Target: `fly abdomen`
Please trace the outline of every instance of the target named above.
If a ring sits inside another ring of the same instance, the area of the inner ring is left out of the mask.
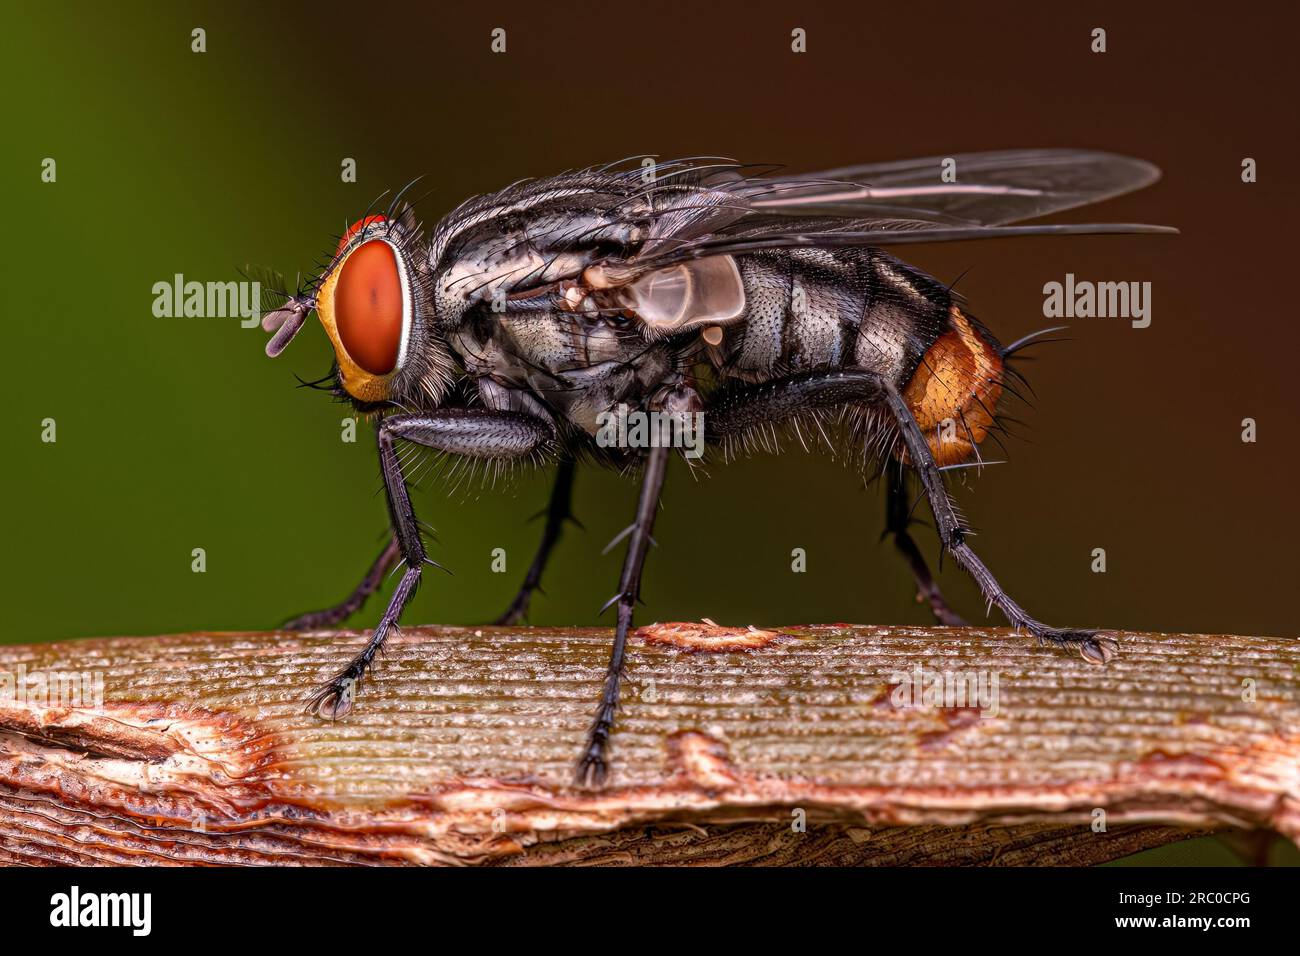
[[[870,257],[870,302],[860,326],[855,354],[857,365],[878,370],[897,385],[926,437],[939,466],[968,460],[993,424],[994,409],[1002,391],[1003,362],[1000,345],[986,329],[963,312],[949,288],[920,271],[876,250],[865,250]]]
[[[861,268],[862,250],[828,250],[811,248],[766,252],[736,258],[745,288],[746,313],[737,345],[729,360],[729,370],[743,378],[763,379],[782,372],[794,372],[820,367],[836,367],[849,364],[863,307],[865,284]]]
[[[870,281],[867,298],[855,345],[854,364],[877,372],[900,387],[912,376],[926,352],[947,329],[949,311],[953,298],[949,289],[928,275],[878,250],[866,249],[861,252],[866,259]]]
[[[862,248],[838,249],[802,248],[736,257],[745,288],[746,315],[729,355],[728,370],[741,377],[755,379],[815,368],[860,367],[874,371],[900,386],[910,377],[926,350],[948,329],[947,315],[952,296],[942,284],[877,250]]]
[[[880,251],[868,248],[833,250],[810,248],[761,253],[736,258],[745,288],[746,308],[743,326],[728,335],[727,373],[753,381],[818,368],[861,368],[876,372],[899,388],[930,443],[931,450],[940,466],[968,459],[993,423],[993,410],[1001,394],[1002,350],[990,333],[963,312],[948,288],[928,275]]]
[[[782,360],[786,368],[796,372],[824,366],[841,367],[852,356],[867,292],[861,268],[862,254],[857,250],[847,250],[848,254],[822,249],[795,249],[788,253],[790,280],[790,299],[784,331]]]

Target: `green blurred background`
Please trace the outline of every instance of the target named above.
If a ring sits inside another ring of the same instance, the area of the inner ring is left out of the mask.
[[[264,334],[226,318],[154,318],[152,284],[172,279],[233,280],[243,262],[304,271],[376,194],[427,173],[426,218],[516,179],[635,154],[716,154],[810,170],[856,162],[1017,146],[1085,146],[1141,155],[1164,168],[1165,180],[1148,190],[1066,218],[1173,223],[1181,238],[1025,240],[908,250],[906,258],[957,287],[1005,342],[1042,326],[1042,285],[1072,272],[1081,279],[1153,282],[1153,325],[1140,331],[1115,318],[1076,320],[1070,344],[1045,346],[1026,370],[1038,395],[1011,458],[958,490],[984,558],[1025,606],[1051,622],[1294,636],[1297,430],[1293,245],[1281,230],[1296,221],[1293,22],[1242,4],[1216,19],[1123,4],[1070,8],[841,4],[472,5],[370,4],[6,4],[4,180],[12,225],[4,256],[5,380],[5,641],[264,627],[343,597],[378,553],[386,521],[369,429],[352,445],[339,440],[344,408],[294,382],[326,372],[331,351],[315,320],[278,361],[263,356]],[[902,563],[879,541],[883,493],[827,459],[794,454],[718,467],[701,483],[674,462],[644,586],[643,620],[709,617],[729,623],[927,622]],[[533,552],[550,476],[529,473],[504,490],[451,498],[434,486],[418,493],[415,506],[440,534],[433,553],[455,576],[432,575],[406,615],[407,622],[484,623],[507,605]],[[587,530],[566,535],[533,608],[534,623],[589,623],[614,588],[622,555],[599,550],[631,518],[635,487],[612,475],[579,473],[576,509]],[[950,598],[974,620],[983,615],[976,589],[948,564],[941,579]],[[1092,27],[1108,29],[1108,53],[1089,52]],[[808,573],[790,573],[791,548],[808,549]],[[807,29],[808,53],[790,53],[791,28]],[[1241,183],[1240,162],[1258,159],[1259,183]],[[507,53],[489,52],[492,28],[507,29]],[[508,551],[508,574],[489,571],[494,547]],[[1240,441],[1241,419],[1258,420],[1258,443]],[[343,158],[357,159],[358,183],[340,181]],[[1107,549],[1108,573],[1090,573],[1095,547]],[[56,419],[58,443],[41,442],[42,419]],[[206,549],[207,573],[191,572],[191,549]],[[40,181],[43,158],[57,160],[57,183]],[[191,52],[193,28],[206,29],[207,53]],[[376,601],[355,622],[368,627],[380,612]]]

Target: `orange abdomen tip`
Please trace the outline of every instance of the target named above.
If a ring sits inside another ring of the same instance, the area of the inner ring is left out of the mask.
[[[937,465],[943,466],[967,461],[993,424],[992,414],[1002,391],[1001,381],[1003,362],[999,349],[982,335],[955,305],[950,308],[951,328],[937,339],[927,351],[903,391],[903,396],[925,435]]]

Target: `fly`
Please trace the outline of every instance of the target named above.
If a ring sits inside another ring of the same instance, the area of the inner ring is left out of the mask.
[[[310,699],[309,711],[332,720],[352,710],[356,691],[430,563],[408,491],[401,450],[407,443],[479,462],[531,461],[558,465],[542,542],[518,595],[498,623],[521,621],[569,512],[576,463],[581,460],[640,474],[640,491],[616,595],[616,631],[603,691],[577,765],[579,785],[603,784],[626,646],[669,456],[671,443],[601,441],[609,415],[625,409],[669,420],[700,415],[706,443],[724,458],[774,444],[778,428],[824,440],[887,479],[886,527],[940,624],[959,625],[909,532],[912,483],[918,481],[935,517],[940,543],[1016,628],[1102,665],[1118,650],[1115,632],[1049,626],[1032,617],[1008,595],[973,550],[944,485],[943,471],[980,461],[978,447],[998,426],[996,407],[1015,376],[1007,361],[1027,340],[1004,347],[949,287],[882,250],[904,244],[1018,236],[1177,232],[1169,227],[1129,224],[1019,224],[1026,220],[1131,192],[1158,179],[1159,169],[1141,160],[1086,150],[1024,150],[956,156],[961,183],[940,182],[941,157],[855,167],[783,178],[727,161],[687,159],[645,168],[627,162],[521,183],[464,202],[426,232],[401,196],[347,228],[318,278],[263,318],[269,356],[280,354],[314,309],[335,350],[332,387],[373,420],[393,536],[354,593],[337,606],[291,620],[292,629],[333,627],[358,609],[399,561],[405,566],[395,592],[363,651]]]

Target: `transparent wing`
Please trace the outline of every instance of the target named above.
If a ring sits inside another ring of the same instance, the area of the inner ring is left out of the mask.
[[[751,199],[753,208],[773,214],[873,218],[891,215],[908,219],[979,225],[1003,225],[1101,201],[1142,188],[1160,179],[1160,169],[1147,161],[1105,152],[1067,149],[1030,149],[969,153],[845,167],[779,179],[769,195]],[[956,182],[943,183],[944,168],[951,168]]]
[[[1040,235],[1177,234],[1172,227],[1127,223],[1015,224],[1024,220],[1105,200],[1143,187],[1160,178],[1159,169],[1144,160],[1096,151],[1040,149],[962,154],[848,167],[795,177],[740,176],[728,169],[703,180],[704,192],[684,199],[680,210],[671,208],[656,222],[638,255],[631,258],[629,275],[702,258],[798,247],[886,246]],[[945,168],[954,172],[956,182],[943,183]]]
[[[643,188],[640,167],[613,175],[591,170],[539,182],[508,198],[518,207],[538,194],[548,215],[538,217],[545,227],[529,231],[527,269],[510,284],[514,296],[575,281],[588,290],[626,289],[638,313],[653,315],[661,326],[677,328],[699,313],[713,321],[732,314],[738,280],[728,263],[681,268],[704,259],[777,249],[899,245],[1028,236],[1178,232],[1170,227],[1126,223],[1016,224],[1023,220],[1101,201],[1145,186],[1160,177],[1158,169],[1146,161],[1095,151],[1041,149],[962,154],[848,167],[798,176],[772,175],[729,161],[700,158],[659,163],[656,178]],[[634,208],[649,221],[634,248],[615,242],[618,252],[605,252],[600,241],[627,232],[606,219],[609,208]],[[943,183],[945,169],[954,172],[956,182]]]
[[[828,249],[833,248],[948,242],[1028,236],[1063,235],[1176,234],[1179,230],[1167,226],[1121,223],[1043,224],[993,226],[971,225],[953,225],[941,222],[906,220],[840,220],[832,227],[775,229],[767,226],[761,229],[706,237],[682,243],[654,254],[632,259],[624,269],[625,281],[652,271],[712,256],[725,256],[799,247]]]

